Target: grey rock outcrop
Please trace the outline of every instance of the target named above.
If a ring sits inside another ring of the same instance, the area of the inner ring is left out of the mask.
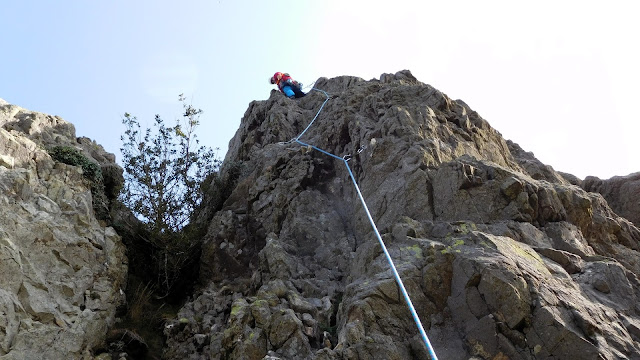
[[[586,191],[597,192],[601,194],[607,201],[610,206],[616,213],[632,222],[637,226],[640,226],[640,171],[626,176],[617,176],[604,180],[591,176],[585,178],[581,185]]]
[[[109,327],[114,323],[116,307],[123,302],[122,289],[126,284],[127,264],[124,247],[115,231],[97,220],[93,210],[91,192],[80,167],[62,164],[53,160],[45,150],[51,146],[61,145],[76,147],[103,167],[117,167],[113,156],[88,139],[76,139],[74,126],[58,117],[30,111],[0,100],[0,275],[0,359],[93,359],[91,349],[103,342]],[[112,174],[122,174],[116,170]]]
[[[302,140],[341,157],[350,153],[349,165],[437,353],[440,359],[640,359],[640,229],[613,211],[602,196],[576,186],[574,178],[559,173],[502,136],[466,104],[416,80],[407,70],[369,81],[354,77],[320,78],[315,85],[333,96]],[[426,359],[427,353],[372,230],[343,162],[291,142],[310,122],[326,98],[317,91],[293,102],[274,91],[268,100],[251,103],[230,146],[224,163],[245,166],[233,191],[210,223],[201,258],[201,289],[165,327],[167,359]]]

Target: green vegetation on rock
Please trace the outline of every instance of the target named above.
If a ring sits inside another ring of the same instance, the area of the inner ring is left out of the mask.
[[[55,146],[47,151],[53,159],[64,164],[81,167],[84,177],[87,181],[92,194],[93,204],[94,211],[97,219],[103,220],[109,218],[109,212],[108,201],[105,193],[104,178],[100,166],[85,156],[76,148],[69,146]]]

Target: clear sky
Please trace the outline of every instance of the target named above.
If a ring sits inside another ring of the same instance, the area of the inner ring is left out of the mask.
[[[325,0],[321,1],[161,0],[26,0],[18,1],[0,0],[0,98],[27,109],[60,116],[76,126],[77,135],[90,137],[120,158],[121,115],[127,112],[137,116],[146,127],[158,113],[170,124],[181,114],[177,95],[183,92],[194,106],[204,110],[199,135],[201,142],[224,153],[250,101],[266,99],[273,87],[267,80],[276,71],[288,72],[306,85],[321,77],[352,75],[368,79],[405,69],[411,70],[418,79],[471,106],[497,130],[553,168],[582,178],[591,174],[603,178],[640,171],[639,115],[636,106],[640,97],[640,26],[636,1],[427,1]]]

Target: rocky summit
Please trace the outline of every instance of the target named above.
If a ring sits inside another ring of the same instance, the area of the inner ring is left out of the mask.
[[[429,359],[429,354],[388,263],[351,178],[351,172],[408,293],[437,356],[440,360],[571,359],[640,359],[640,212],[637,174],[606,180],[589,177],[583,180],[555,170],[507,139],[467,105],[414,78],[407,70],[368,81],[354,77],[320,78],[305,97],[294,101],[273,90],[268,100],[251,102],[231,143],[220,175],[233,181],[223,200],[203,212],[209,220],[200,258],[198,286],[175,316],[164,321],[164,359],[284,359],[361,360],[368,359]],[[71,123],[0,102],[0,270],[5,274],[0,280],[0,359],[91,359],[115,321],[114,312],[127,271],[119,235],[96,218],[92,194],[79,168],[54,161],[44,149],[58,143],[75,147],[108,174],[117,174],[113,159],[88,139],[77,139]],[[103,352],[101,360],[113,358]]]
[[[415,79],[407,70],[368,81],[354,77],[320,78],[314,85],[331,96],[315,121],[299,140],[340,157],[350,155],[348,163],[439,359],[640,359],[640,230],[621,214],[638,217],[639,206],[619,206],[627,212],[615,212],[602,194],[582,189],[582,180],[556,171],[505,138],[469,106]],[[425,359],[429,356],[363,208],[343,161],[293,141],[315,117],[326,98],[322,92],[313,90],[303,99],[290,100],[274,90],[268,100],[251,102],[229,147],[224,168],[239,166],[243,169],[230,196],[210,223],[201,257],[200,276],[201,288],[166,327],[166,359]]]

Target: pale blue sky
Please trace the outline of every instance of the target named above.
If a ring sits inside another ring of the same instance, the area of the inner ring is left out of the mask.
[[[640,143],[635,139],[640,129],[640,117],[635,109],[639,97],[640,29],[634,1],[541,1],[527,4],[511,1],[282,1],[172,1],[72,0],[48,1],[3,1],[0,10],[0,98],[27,109],[61,116],[76,125],[77,135],[90,137],[120,158],[121,115],[128,111],[150,125],[156,112],[171,123],[182,111],[176,97],[183,92],[193,105],[204,110],[199,136],[204,145],[221,148],[222,156],[250,101],[266,99],[272,87],[266,79],[276,71],[288,72],[306,85],[323,76],[354,75],[367,79],[409,68],[418,79],[441,90],[454,99],[462,99],[508,139],[514,141],[557,170],[583,177],[591,174],[604,178],[640,171]]]

